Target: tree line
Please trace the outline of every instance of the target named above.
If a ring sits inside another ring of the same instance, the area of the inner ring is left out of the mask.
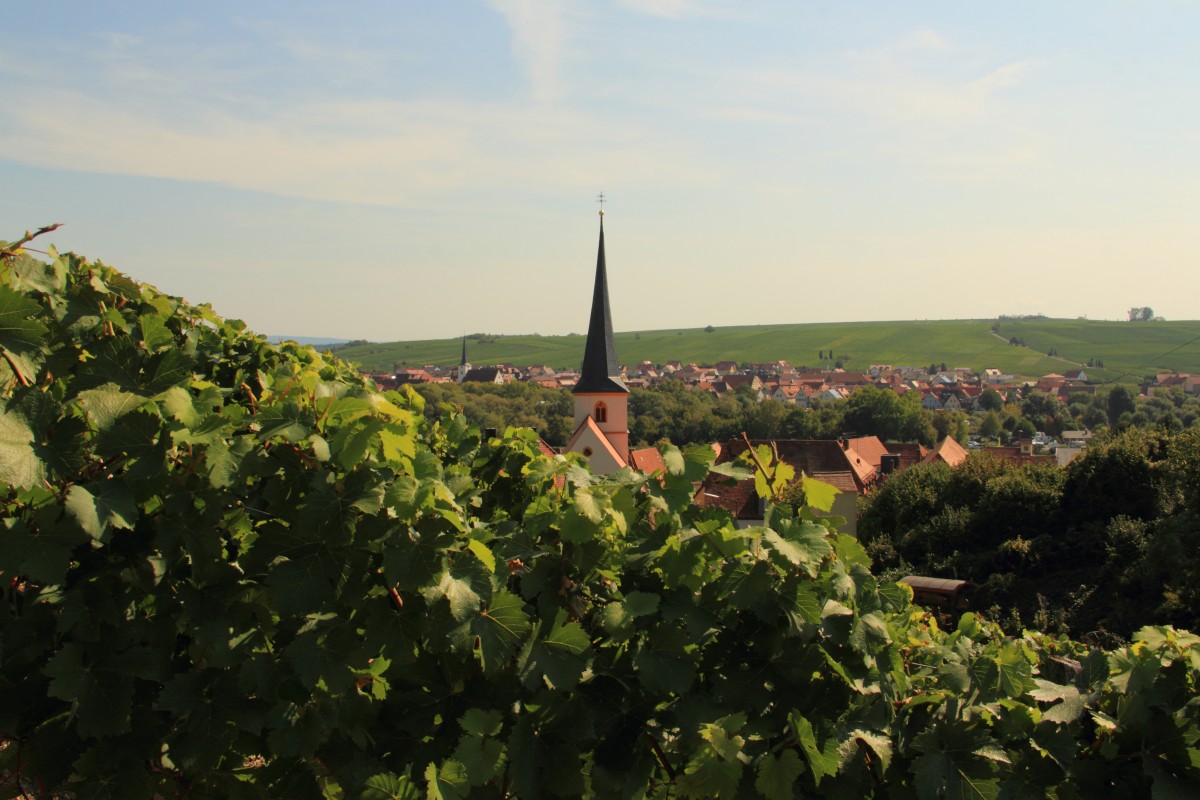
[[[811,410],[770,398],[760,401],[747,386],[719,398],[708,392],[694,390],[675,380],[646,389],[632,389],[629,398],[630,441],[636,446],[646,446],[665,441],[681,446],[730,440],[744,432],[755,439],[827,439],[847,435],[878,436],[885,441],[915,441],[930,446],[948,434],[965,441],[969,431],[967,414],[960,412],[931,412],[922,408],[916,392],[902,397],[889,390],[867,387],[856,391],[846,400],[813,400]],[[467,418],[482,429],[502,430],[505,426],[531,426],[550,446],[565,446],[573,432],[573,405],[569,391],[544,388],[535,384],[514,382],[509,384],[423,384],[415,387],[427,400],[427,416],[438,416],[448,408],[461,409]]]
[[[1140,400],[1124,385],[1073,395],[1066,404],[1055,396],[1040,391],[1012,392],[1007,402],[994,388],[985,389],[979,399],[979,411],[930,411],[921,407],[917,391],[902,396],[880,387],[863,387],[844,400],[813,400],[809,409],[770,398],[760,401],[747,386],[720,397],[690,388],[677,381],[668,381],[646,389],[632,389],[629,398],[630,441],[638,447],[666,441],[679,445],[725,441],[744,432],[756,439],[829,439],[847,435],[876,436],[885,441],[918,442],[929,447],[948,435],[963,443],[973,435],[992,441],[1032,436],[1040,431],[1057,437],[1067,430],[1122,430],[1134,427],[1156,427],[1174,431],[1193,427],[1200,419],[1200,399],[1173,389]],[[521,382],[506,384],[425,384],[415,387],[429,401],[426,414],[437,417],[443,404],[462,409],[467,418],[482,429],[501,430],[508,426],[531,427],[552,446],[563,447],[573,434],[573,407],[570,392]]]
[[[1064,470],[1053,465],[1020,466],[978,455],[954,470],[942,464],[916,466],[897,474],[862,500],[858,533],[882,574],[891,577],[912,574],[964,579],[979,585],[974,603],[1015,634],[1025,626],[1075,635],[1126,637],[1144,624],[1172,624],[1195,627],[1200,619],[1200,428],[1178,433],[1135,427],[1094,443]]]

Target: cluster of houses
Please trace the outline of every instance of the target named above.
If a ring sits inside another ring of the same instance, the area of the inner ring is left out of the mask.
[[[845,520],[840,528],[844,533],[856,534],[856,510],[858,497],[871,491],[891,475],[918,464],[943,463],[954,469],[968,460],[968,450],[952,437],[945,437],[936,447],[928,448],[916,443],[885,442],[874,436],[832,440],[735,440],[722,444],[714,444],[718,464],[737,459],[751,447],[768,446],[776,460],[794,467],[797,475],[804,474],[833,485],[839,492],[830,513]],[[733,482],[714,472],[699,486],[696,499],[700,505],[722,507],[731,513],[741,526],[760,524],[763,518],[763,504],[756,494],[753,479]],[[1007,447],[985,447],[979,450],[987,456],[1021,465],[1064,464],[1081,451],[1092,434],[1073,431],[1074,439],[1057,448],[1057,453],[1041,453],[1032,440],[1024,440]]]
[[[867,371],[823,370],[791,366],[785,361],[739,366],[736,362],[725,361],[709,366],[671,361],[659,365],[646,361],[620,369],[620,377],[627,388],[648,388],[674,380],[689,388],[722,397],[744,388],[760,401],[768,398],[807,408],[813,400],[840,400],[863,387],[872,386],[891,390],[901,395],[911,392],[920,393],[922,407],[932,410],[976,410],[981,393],[991,387],[1005,400],[1011,391],[1027,384],[1016,384],[1013,377],[993,369],[978,373],[964,367],[930,373],[927,368],[884,365],[872,365]],[[382,388],[394,388],[403,384],[440,383],[482,383],[501,384],[517,381],[531,382],[546,388],[573,390],[580,380],[579,370],[558,370],[542,365],[524,367],[502,364],[483,367],[470,366],[465,357],[456,368],[433,365],[372,376]],[[1048,375],[1037,382],[1035,388],[1065,395],[1075,391],[1095,391],[1081,370],[1067,375]]]
[[[602,211],[594,292],[583,361],[579,371],[563,371],[544,366],[519,368],[508,364],[474,368],[468,361],[466,337],[459,366],[451,368],[432,366],[373,377],[380,386],[391,389],[402,384],[449,382],[498,384],[525,380],[548,388],[569,389],[573,396],[575,432],[562,451],[580,454],[598,474],[629,468],[651,475],[666,469],[663,458],[656,448],[629,448],[627,400],[630,388],[652,386],[665,381],[678,381],[690,388],[720,396],[745,389],[761,400],[769,398],[806,408],[814,399],[843,399],[865,386],[880,387],[900,394],[919,393],[922,407],[932,410],[976,410],[985,390],[994,389],[1004,401],[1012,392],[1031,387],[1066,400],[1074,393],[1097,391],[1083,369],[1044,376],[1037,381],[1021,383],[993,368],[978,373],[966,368],[909,367],[877,364],[864,371],[822,370],[792,366],[783,361],[745,366],[728,360],[709,367],[670,361],[660,366],[647,361],[630,367],[619,365],[614,347],[607,284]],[[968,450],[950,436],[931,449],[916,443],[884,442],[874,436],[826,440],[778,440],[755,442],[745,438],[712,445],[721,464],[761,444],[770,447],[777,461],[790,464],[797,472],[825,481],[840,491],[831,513],[845,519],[843,530],[855,534],[857,499],[892,474],[920,463],[943,463],[955,468],[968,459]],[[697,503],[728,509],[743,526],[761,522],[763,511],[751,478],[733,482],[715,473],[696,485]],[[984,453],[1021,464],[1065,463],[1086,445],[1087,432],[1068,432],[1075,438],[1048,455],[1034,451],[1037,441],[1022,441],[1010,447],[983,447]],[[1175,387],[1195,393],[1200,385],[1195,375],[1159,375],[1144,393]],[[559,453],[543,441],[542,449],[548,456]]]
[[[455,367],[426,366],[373,377],[384,389],[406,384],[447,382],[500,384],[525,380],[545,387],[570,390],[574,399],[574,434],[562,451],[580,454],[595,472],[604,474],[628,467],[651,476],[666,469],[663,458],[656,448],[629,448],[627,399],[630,388],[651,387],[665,381],[677,381],[694,390],[721,396],[745,390],[761,401],[771,397],[787,404],[807,407],[815,399],[839,400],[866,386],[885,388],[902,395],[917,391],[924,409],[975,411],[984,392],[992,388],[1006,401],[1012,392],[1032,388],[1067,400],[1077,392],[1095,393],[1097,387],[1082,369],[1044,376],[1035,382],[1019,382],[995,369],[982,370],[872,365],[865,371],[825,370],[791,366],[785,360],[745,366],[727,360],[710,367],[672,361],[659,365],[647,361],[631,366],[619,366],[613,341],[605,261],[602,211],[594,293],[583,362],[579,371],[563,371],[544,366],[518,368],[511,365],[471,366],[464,337],[461,363]],[[843,531],[856,533],[857,499],[893,474],[917,464],[943,463],[956,468],[968,459],[968,449],[950,436],[931,449],[916,443],[885,442],[872,436],[829,440],[776,440],[757,442],[744,438],[714,445],[718,463],[734,460],[757,445],[768,445],[777,461],[791,465],[797,472],[832,484],[839,492],[831,513],[844,519]],[[762,521],[763,507],[755,492],[753,479],[732,481],[714,473],[696,485],[696,501],[702,505],[726,508],[743,526]],[[1008,447],[982,447],[975,441],[967,446],[1019,464],[1065,463],[1083,450],[1090,433],[1069,431],[1055,454],[1041,454],[1035,447],[1046,442],[1022,441]],[[1147,395],[1169,387],[1200,394],[1200,379],[1193,375],[1163,374],[1142,390]],[[543,453],[556,456],[559,451],[542,442]]]
[[[1081,369],[1047,374],[1034,381],[1022,381],[993,368],[979,372],[961,367],[930,372],[929,368],[875,364],[864,371],[822,370],[802,366],[794,367],[783,361],[745,365],[726,360],[709,367],[672,360],[660,365],[647,361],[620,368],[623,381],[628,388],[647,388],[674,380],[691,389],[722,397],[746,387],[759,401],[771,398],[789,405],[809,407],[813,400],[839,400],[866,386],[888,389],[900,395],[917,391],[924,409],[979,411],[979,400],[984,391],[991,388],[1006,402],[1012,392],[1033,389],[1056,397],[1065,403],[1075,394],[1094,394],[1099,386]],[[382,388],[393,388],[406,383],[484,383],[501,384],[517,381],[530,382],[546,388],[573,390],[580,378],[580,370],[559,370],[543,365],[521,367],[505,364],[473,368],[464,358],[461,365],[448,367],[433,365],[372,376]],[[1140,388],[1147,397],[1166,389],[1176,389],[1200,396],[1200,376],[1183,373],[1163,373]]]
[[[924,407],[973,409],[986,388],[994,388],[1004,397],[1012,387],[1012,377],[991,369],[980,375],[966,369],[931,369],[874,364],[866,372],[796,368],[782,361],[744,366],[728,361],[709,367],[674,362],[658,365],[646,362],[627,368],[617,362],[609,311],[602,217],[592,309],[583,361],[579,372],[556,371],[546,367],[520,368],[504,365],[477,368],[468,363],[466,338],[460,364],[452,370],[430,366],[375,378],[383,386],[425,382],[500,383],[522,380],[570,390],[574,399],[574,433],[562,451],[580,454],[595,472],[603,474],[626,468],[653,475],[666,469],[663,458],[656,448],[630,448],[627,404],[630,387],[648,387],[663,381],[678,381],[694,389],[721,395],[747,388],[760,399],[772,397],[791,404],[807,405],[815,398],[839,399],[865,386],[886,387],[900,394],[920,391]],[[943,463],[955,468],[967,460],[969,451],[950,436],[931,449],[916,443],[884,442],[874,436],[829,440],[776,440],[758,443],[745,438],[712,445],[719,463],[735,459],[748,449],[765,443],[778,461],[790,464],[797,472],[832,484],[839,492],[831,513],[845,519],[844,531],[855,534],[857,498],[894,473],[922,463]],[[762,520],[762,507],[754,491],[754,479],[731,481],[714,474],[696,486],[696,499],[701,505],[725,507],[745,526]],[[993,456],[1025,463],[1056,459],[1053,455],[1036,455],[1032,441],[1008,448],[986,448]],[[1080,373],[1061,377],[1060,389],[1087,384],[1086,376]],[[542,442],[543,453],[555,456],[558,451]]]
[[[1178,390],[1187,394],[1200,395],[1200,375],[1184,373],[1163,373],[1154,375],[1152,380],[1149,380],[1142,384],[1141,389],[1142,394],[1153,396],[1158,392],[1168,390]]]

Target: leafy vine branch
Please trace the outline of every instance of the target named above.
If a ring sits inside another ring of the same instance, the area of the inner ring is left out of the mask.
[[[0,780],[5,792],[39,797],[440,798],[646,797],[651,798],[1027,797],[1029,786],[1056,796],[1102,796],[1118,784],[1135,796],[1183,796],[1200,781],[1200,734],[1192,700],[1200,691],[1200,637],[1168,627],[1144,628],[1131,643],[1107,651],[1032,631],[1015,640],[972,613],[945,631],[904,586],[876,578],[863,546],[808,510],[772,502],[794,477],[766,447],[724,474],[754,481],[768,508],[769,527],[739,528],[724,510],[694,504],[695,485],[715,468],[712,448],[663,446],[664,473],[594,477],[573,456],[545,456],[530,430],[512,429],[487,440],[453,410],[432,421],[415,391],[383,392],[343,362],[297,345],[273,345],[207,309],[170,298],[105,266],[67,253],[44,265],[18,254],[21,243],[5,248],[0,276],[0,624],[6,648],[1,663]],[[810,502],[834,491],[804,483]],[[1064,658],[1082,667],[1063,677]]]

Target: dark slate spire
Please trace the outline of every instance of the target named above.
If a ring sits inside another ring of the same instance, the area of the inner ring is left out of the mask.
[[[464,334],[462,341],[462,354],[461,359],[460,366],[465,366],[468,364],[467,357],[467,338]]]
[[[573,389],[573,393],[594,392],[628,393],[628,389],[622,381],[615,351],[607,287],[603,223],[603,212],[601,212],[599,243],[594,291],[588,332],[580,378]]]

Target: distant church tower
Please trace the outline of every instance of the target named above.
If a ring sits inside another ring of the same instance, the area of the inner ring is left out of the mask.
[[[472,368],[467,359],[467,338],[464,334],[462,342],[462,354],[460,364],[457,371],[457,382],[461,384],[467,374]]]
[[[604,213],[601,209],[598,254],[590,320],[580,378],[573,389],[575,431],[566,449],[584,455],[595,473],[606,474],[627,466],[629,454],[628,417],[627,403],[629,391],[622,379],[615,351],[607,287],[603,221]]]

